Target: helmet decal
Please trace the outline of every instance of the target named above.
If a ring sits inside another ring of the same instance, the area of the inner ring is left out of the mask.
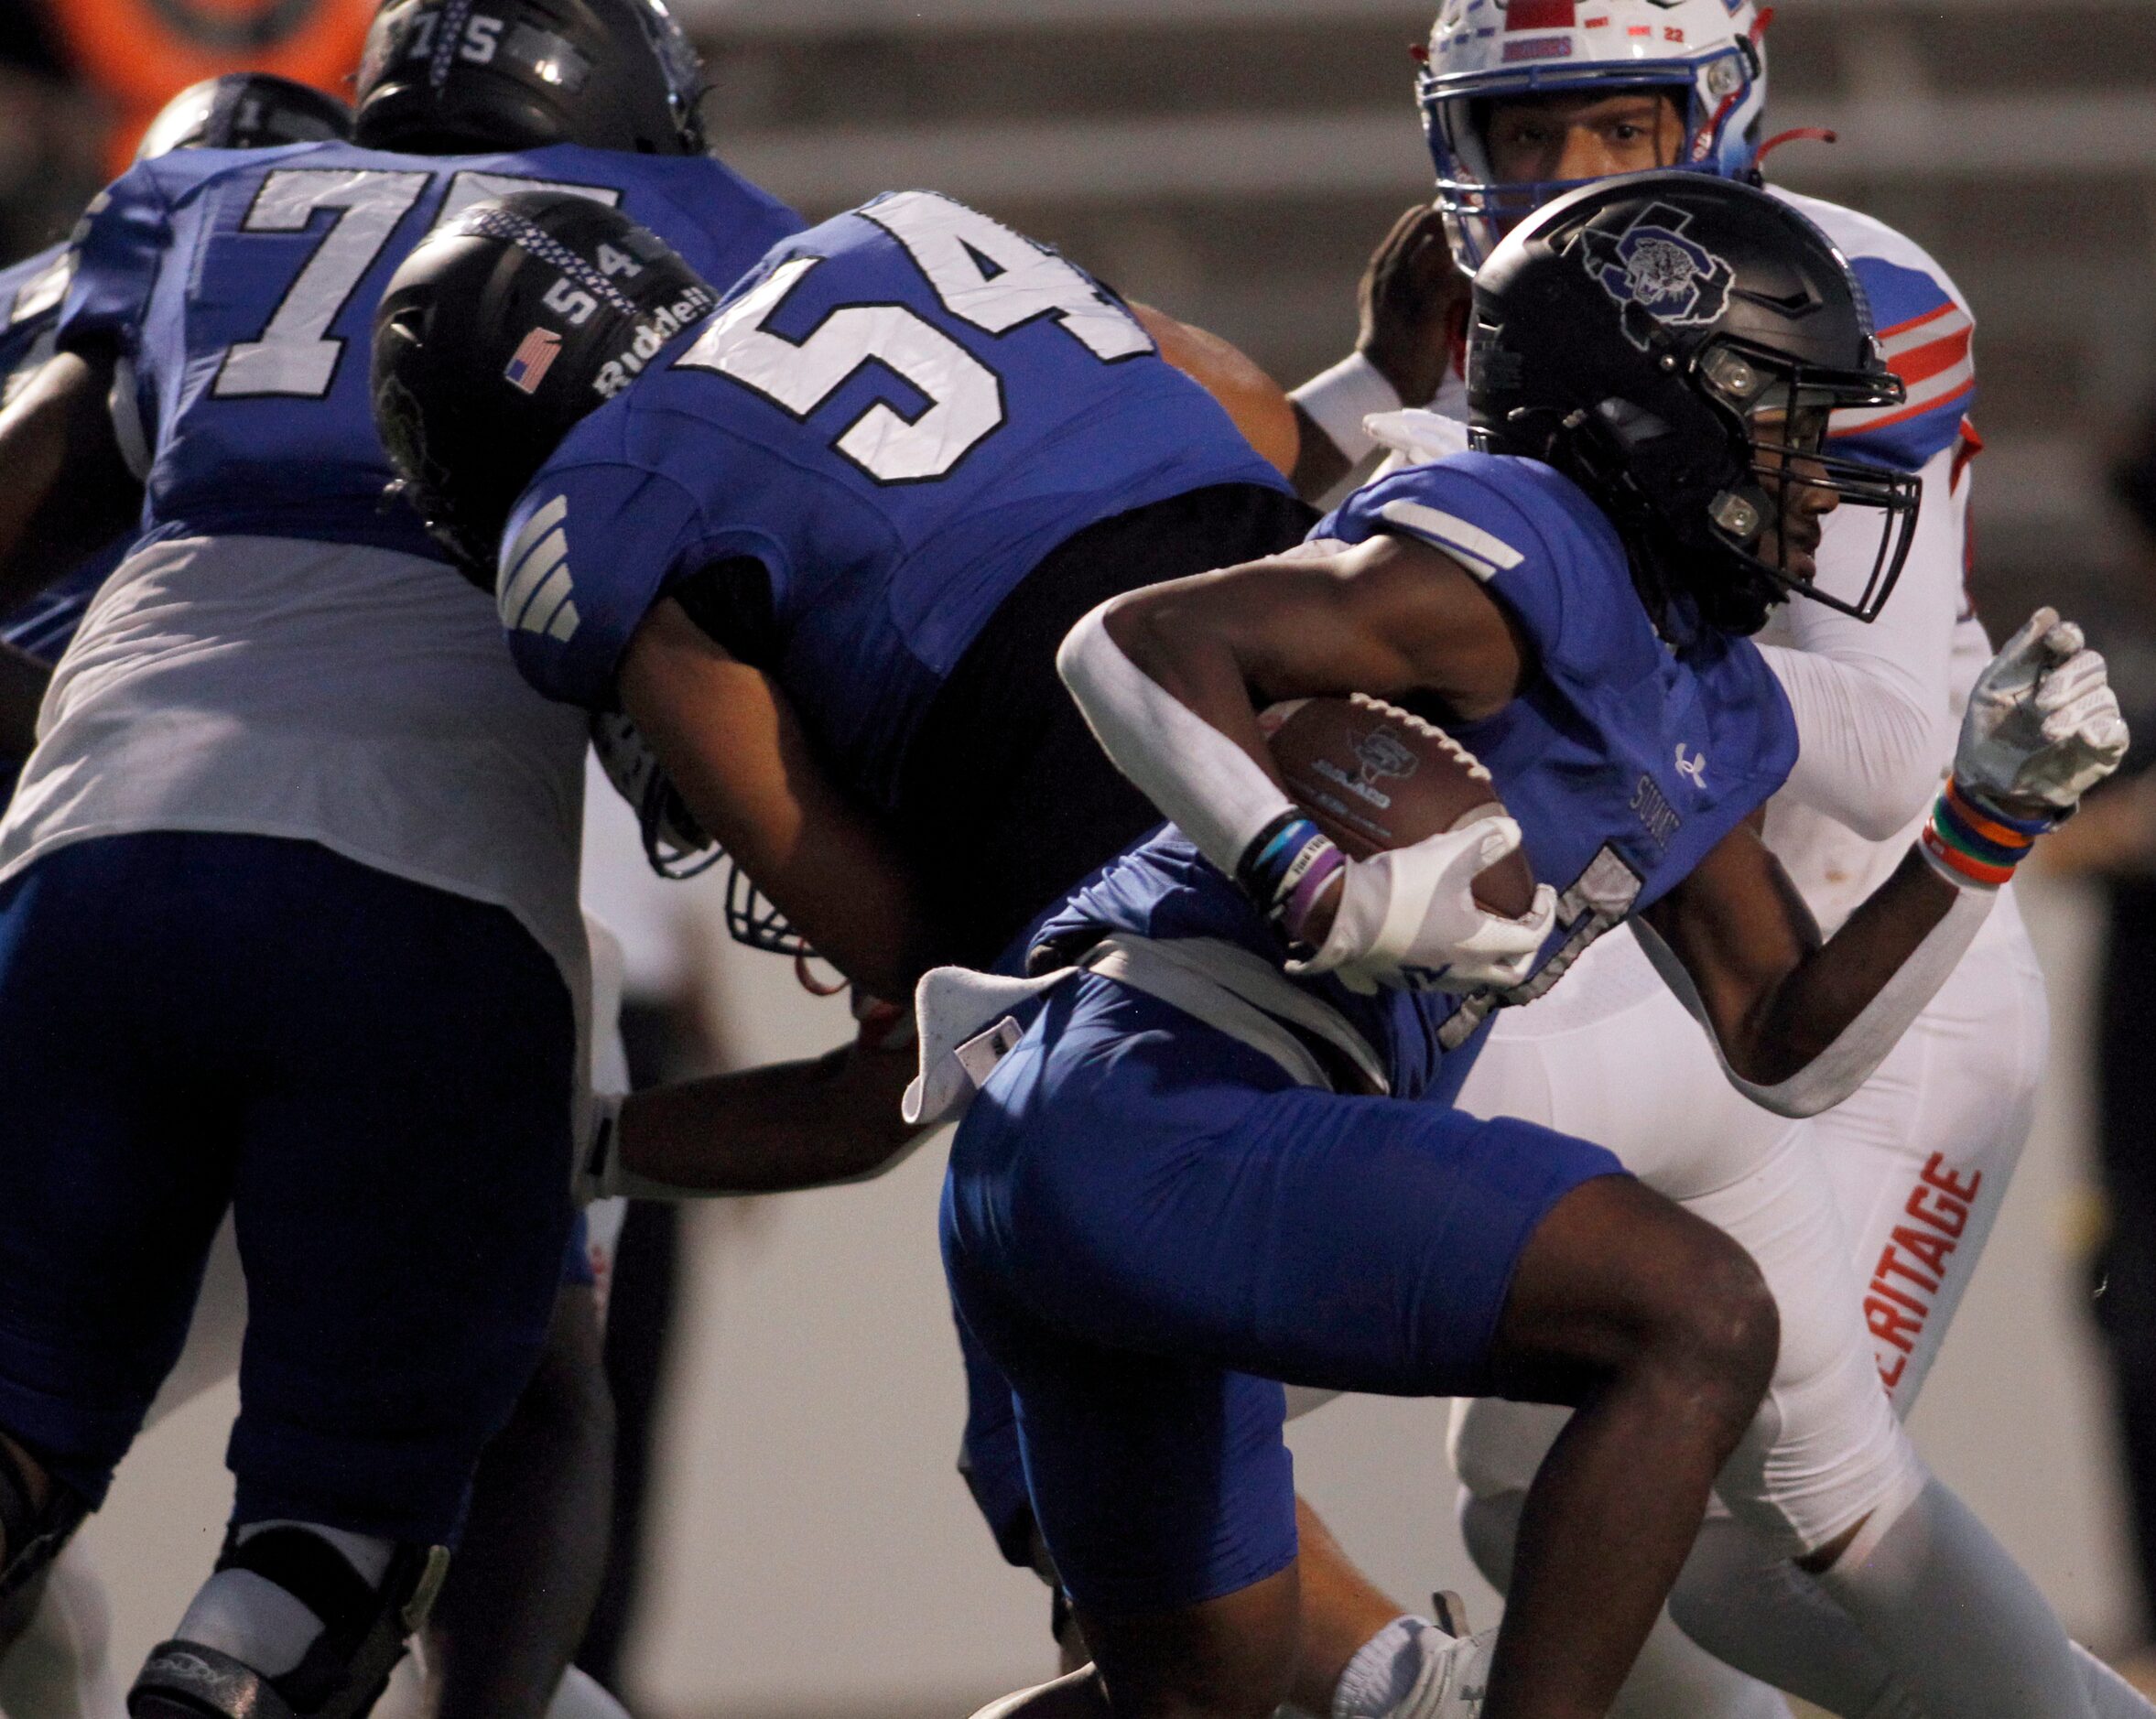
[[[504,378],[521,392],[529,395],[535,395],[562,348],[562,335],[544,325],[536,325],[526,334],[505,366]]]
[[[603,202],[568,189],[524,192],[473,206],[428,236],[404,260],[375,310],[371,371],[376,419],[404,500],[476,583],[492,586],[500,530],[513,503],[562,437],[601,402],[617,393],[717,306],[718,294],[662,241]]]
[[[535,147],[565,141],[634,153],[699,154],[705,148],[699,109],[703,89],[695,46],[660,0],[384,0],[365,46],[356,86],[358,140],[368,146],[431,154]]]
[[[423,16],[433,22],[431,50],[428,57],[427,78],[429,86],[438,92],[446,87],[457,54],[462,46],[476,0],[447,0],[438,12]]]
[[[1611,299],[1622,307],[1624,333],[1642,351],[1650,347],[1653,325],[1698,326],[1717,322],[1726,309],[1735,272],[1727,261],[1684,235],[1693,223],[1691,216],[1663,202],[1642,211],[1620,235],[1584,227],[1577,235],[1584,265]]]

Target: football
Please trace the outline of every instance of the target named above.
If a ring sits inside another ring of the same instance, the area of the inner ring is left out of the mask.
[[[1260,719],[1277,767],[1295,801],[1344,852],[1355,859],[1402,847],[1504,810],[1489,771],[1444,730],[1397,707],[1360,694],[1295,700],[1271,708]],[[1479,875],[1473,888],[1476,900],[1493,913],[1517,918],[1531,908],[1535,880],[1522,852],[1516,851]]]

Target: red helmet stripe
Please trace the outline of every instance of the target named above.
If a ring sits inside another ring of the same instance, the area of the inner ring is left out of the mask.
[[[1576,0],[1512,0],[1508,11],[1507,31],[1570,28],[1576,27]]]

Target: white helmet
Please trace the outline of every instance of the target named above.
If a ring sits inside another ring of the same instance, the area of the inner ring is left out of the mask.
[[[1763,33],[1771,13],[1756,11],[1752,0],[1444,0],[1418,83],[1418,98],[1437,176],[1438,200],[1457,259],[1472,273],[1511,228],[1574,184],[1557,181],[1499,185],[1491,170],[1484,131],[1490,101],[1663,86],[1685,95],[1685,139],[1677,166],[1742,180],[1755,174],[1766,92]]]

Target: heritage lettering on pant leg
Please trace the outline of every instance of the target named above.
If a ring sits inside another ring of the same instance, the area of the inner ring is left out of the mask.
[[[1874,1268],[1864,1305],[1867,1326],[1875,1342],[1875,1356],[1882,1382],[1890,1391],[1897,1385],[1925,1326],[1955,1252],[1968,1225],[1973,1204],[1984,1179],[1982,1172],[1972,1173],[1965,1182],[1947,1165],[1942,1153],[1933,1154],[1901,1207],[1907,1222],[1896,1225]]]

